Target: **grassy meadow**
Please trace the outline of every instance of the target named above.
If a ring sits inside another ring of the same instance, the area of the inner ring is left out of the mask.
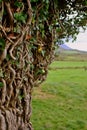
[[[33,106],[32,112],[32,116],[31,120],[34,128],[34,130],[87,130],[87,70],[83,68],[86,67],[87,67],[87,61],[54,61],[50,66],[49,73],[47,79],[40,87],[34,88],[33,93],[32,108]],[[62,67],[62,69],[58,69],[58,67]],[[68,70],[68,67],[72,67],[70,68]]]

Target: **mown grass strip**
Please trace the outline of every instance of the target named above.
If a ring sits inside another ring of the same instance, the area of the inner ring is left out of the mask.
[[[33,109],[32,119],[33,126],[35,130],[87,130],[87,71],[85,71],[82,69],[59,69],[57,70],[50,70],[46,81],[39,87],[41,88],[35,88],[33,95],[33,99],[32,103]],[[68,66],[72,63],[68,62]],[[82,62],[79,66],[83,64]],[[54,65],[57,66],[57,64]],[[78,66],[78,63],[77,64]]]

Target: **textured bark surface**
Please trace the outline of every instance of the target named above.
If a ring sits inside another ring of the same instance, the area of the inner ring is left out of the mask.
[[[49,28],[49,23],[48,25],[46,21],[44,24],[44,28],[46,33],[46,37],[45,35],[44,39],[38,31],[32,31],[35,25],[33,23],[31,26],[32,16],[32,11],[31,7],[30,0],[16,0],[16,2],[13,0],[9,1],[3,0],[0,3],[0,130],[33,130],[32,126],[30,122],[31,110],[31,98],[33,86],[39,85],[41,83],[45,80],[47,75],[48,65],[51,63],[53,54],[53,41],[52,43],[53,37],[52,33],[50,33]],[[32,37],[36,37],[36,41],[33,40],[35,39],[31,39],[31,36],[32,34]]]
[[[32,130],[31,125],[30,123],[24,122],[22,117],[24,116],[19,116],[15,109],[14,110],[11,108],[9,108],[9,110],[5,108],[4,109],[3,111],[1,108],[0,113],[0,130]]]
[[[30,122],[31,108],[30,103],[31,105],[31,92],[33,85],[32,76],[32,70],[30,70],[30,64],[28,64],[28,62],[32,63],[31,56],[31,55],[28,48],[29,44],[28,41],[29,39],[27,38],[30,33],[30,26],[32,17],[32,13],[30,1],[26,0],[25,2],[21,1],[15,1],[20,4],[20,6],[16,5],[16,4],[14,0],[10,1],[5,1],[3,0],[0,4],[0,12],[2,16],[0,18],[0,130],[32,130],[31,124]],[[22,17],[22,19],[19,18]],[[25,14],[26,11],[26,16]]]

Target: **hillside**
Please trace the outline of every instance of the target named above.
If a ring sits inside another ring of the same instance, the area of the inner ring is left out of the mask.
[[[64,44],[62,45],[60,45],[59,48],[58,48],[55,50],[55,54],[56,58],[54,59],[59,60],[63,60],[68,61],[66,60],[75,61],[87,61],[87,52],[83,51],[76,50],[69,47]]]
[[[60,48],[66,50],[72,50],[72,48],[71,48],[65,44],[63,44],[59,45]]]

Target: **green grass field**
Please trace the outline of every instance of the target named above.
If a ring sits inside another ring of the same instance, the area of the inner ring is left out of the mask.
[[[36,88],[34,88],[32,104],[33,109],[32,112],[32,116],[31,120],[34,128],[34,130],[87,130],[87,71],[83,69],[58,69],[54,70],[50,69],[49,72],[47,79],[40,87]],[[58,61],[54,61],[56,62],[52,63],[51,68],[56,68],[54,67],[61,66],[63,67],[68,66],[66,67],[73,66],[87,66],[87,62],[72,62]]]
[[[55,61],[49,66],[53,68],[60,67],[82,67],[86,66],[87,68],[87,61],[82,61],[84,62],[80,61]]]

